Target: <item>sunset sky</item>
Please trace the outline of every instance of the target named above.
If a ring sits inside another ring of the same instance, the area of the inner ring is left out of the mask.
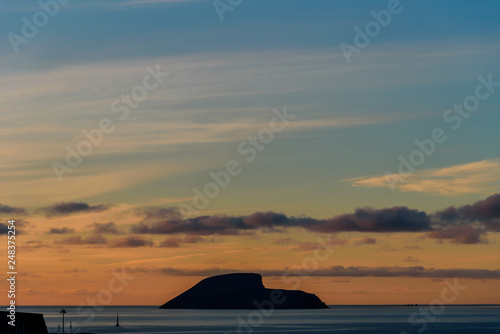
[[[500,84],[499,2],[414,1],[402,0],[396,8],[393,1],[341,1],[247,0],[223,12],[207,0],[73,0],[57,9],[35,32],[26,27],[42,10],[37,1],[3,1],[0,5],[0,153],[0,234],[2,250],[6,255],[7,219],[17,219],[18,304],[27,305],[79,305],[97,297],[119,271],[129,275],[123,290],[113,294],[109,304],[160,305],[205,277],[228,272],[260,272],[269,288],[293,288],[315,293],[328,304],[427,304],[439,297],[447,281],[466,285],[454,303],[500,303]],[[365,29],[391,7],[394,11],[375,34]],[[6,304],[7,285],[1,285],[2,304]],[[347,44],[358,51],[343,55]]]

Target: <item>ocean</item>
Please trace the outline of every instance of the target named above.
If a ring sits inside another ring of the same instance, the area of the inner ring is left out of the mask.
[[[424,306],[330,306],[330,309],[308,310],[279,310],[263,313],[256,310],[161,310],[154,306],[108,306],[98,310],[92,310],[93,314],[86,308],[78,312],[77,307],[65,307],[65,333],[70,333],[70,323],[74,333],[139,333],[143,334],[162,333],[203,334],[214,333],[267,333],[278,334],[291,333],[295,334],[304,333],[322,334],[327,333],[357,333],[410,334],[414,333],[439,334],[457,334],[500,333],[500,305],[448,305],[441,309],[438,305],[434,309]],[[56,333],[62,322],[61,307],[45,306],[18,307],[18,312],[30,312],[43,313],[49,332]],[[118,312],[120,327],[115,326]]]

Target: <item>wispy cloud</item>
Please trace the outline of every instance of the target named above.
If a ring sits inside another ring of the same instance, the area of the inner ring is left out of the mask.
[[[183,233],[195,235],[239,235],[243,233],[258,230],[270,230],[279,232],[286,228],[301,227],[313,232],[329,233],[350,232],[373,232],[377,233],[394,232],[423,232],[432,230],[430,217],[425,212],[405,207],[383,208],[385,209],[359,208],[353,213],[340,215],[325,220],[308,217],[295,217],[273,212],[257,212],[247,216],[202,216],[183,220],[178,214],[167,217],[162,212],[156,220],[154,215],[150,215],[137,224],[133,224],[130,229],[130,233],[143,234],[172,234]],[[374,243],[375,239],[367,238],[364,243]]]
[[[151,247],[153,246],[153,242],[154,241],[145,239],[139,236],[129,236],[127,237],[115,239],[110,242],[109,247],[114,248],[147,247]]]
[[[100,245],[108,243],[106,238],[99,235],[94,235],[96,236],[92,236],[85,238],[80,237],[82,236],[73,236],[66,238],[54,241],[54,243],[58,244],[69,245]]]
[[[24,208],[14,207],[0,204],[0,215],[6,214],[13,215],[22,215],[26,214],[26,212]]]
[[[427,169],[418,171],[411,175],[404,177],[404,182],[398,182],[392,183],[395,188],[401,191],[426,193],[434,195],[451,196],[455,196],[467,194],[489,194],[497,192],[500,188],[500,159],[489,159],[481,161],[437,169]],[[388,179],[384,176],[364,176],[345,180],[343,181],[351,182],[353,186],[372,188],[377,187],[384,188],[388,187]]]
[[[120,232],[117,225],[113,222],[109,222],[107,223],[94,223],[91,225],[93,228],[93,233],[96,234],[122,234],[121,230]]]
[[[369,237],[363,237],[361,238],[353,239],[355,245],[372,245],[377,243],[377,241],[375,238]]]
[[[420,260],[412,256],[407,256],[401,261],[404,262],[420,262]]]
[[[110,208],[110,205],[100,205],[92,206],[86,203],[80,202],[63,202],[46,207],[41,209],[41,210],[47,217],[60,216],[68,215],[76,213],[81,213],[98,212],[106,210]]]
[[[275,102],[255,103],[255,101],[269,101],[269,95],[287,95],[279,99],[297,117],[283,135],[286,140],[307,134],[316,135],[319,130],[351,128],[397,122],[410,117],[383,111],[375,113],[368,110],[350,113],[342,107],[332,107],[316,101],[300,99],[300,94],[323,89],[325,84],[335,73],[330,68],[331,55],[320,54],[314,55],[303,52],[254,52],[236,58],[221,54],[200,57],[195,55],[123,60],[108,62],[73,64],[39,69],[35,71],[10,71],[0,78],[0,99],[10,112],[0,115],[3,160],[0,164],[0,179],[5,180],[4,186],[12,189],[9,198],[12,204],[21,203],[39,205],[48,201],[86,199],[103,194],[127,189],[140,184],[216,167],[235,154],[235,150],[218,151],[221,143],[237,143],[268,125]],[[86,139],[81,131],[96,128],[101,118],[110,118],[117,129],[113,133],[105,136],[101,144],[94,147],[91,155],[73,173],[64,175],[64,183],[56,185],[57,179],[50,165],[52,161],[65,163],[67,145],[74,148],[77,143]],[[125,120],[120,120],[110,109],[111,102],[130,91],[144,75],[145,67],[155,63],[161,64],[161,68],[171,73],[162,85],[156,90]],[[144,164],[151,166],[147,175],[142,173]],[[218,154],[225,154],[214,159],[214,147]],[[77,188],[79,196],[70,197]],[[8,68],[8,63],[0,60],[0,64]],[[67,110],[72,110],[72,116],[68,117]],[[44,145],[36,145],[43,140]]]
[[[75,229],[66,227],[61,227],[63,228],[50,228],[50,230],[46,233],[49,234],[71,234],[76,232]]]
[[[426,236],[429,238],[441,240],[449,240],[453,243],[462,244],[472,244],[485,243],[484,234],[485,236],[486,232],[484,228],[472,227],[474,226],[461,225],[463,226],[453,226],[432,231],[427,233]]]

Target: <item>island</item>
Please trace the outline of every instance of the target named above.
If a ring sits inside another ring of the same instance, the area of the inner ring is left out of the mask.
[[[159,307],[161,309],[324,309],[329,307],[315,295],[298,290],[269,289],[264,287],[261,275],[256,273],[235,273],[215,276],[204,279],[191,288]]]

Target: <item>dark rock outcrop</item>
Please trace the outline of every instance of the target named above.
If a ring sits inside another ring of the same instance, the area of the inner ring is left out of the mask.
[[[236,273],[211,277],[204,279],[188,290],[164,304],[159,308],[164,309],[310,309],[329,308],[316,295],[297,290],[268,289],[264,287],[261,275],[252,273]]]

